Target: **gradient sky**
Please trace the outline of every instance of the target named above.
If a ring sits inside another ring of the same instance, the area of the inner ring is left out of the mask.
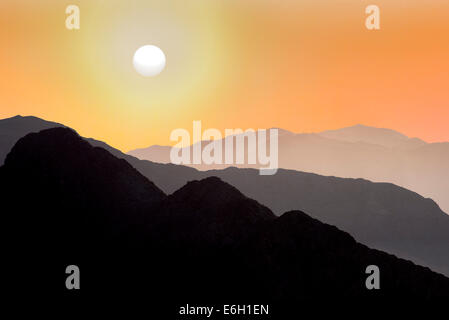
[[[130,0],[124,1],[2,0],[0,4],[0,119],[16,115],[32,115],[63,123],[77,130],[81,135],[102,140],[125,151],[154,144],[169,144],[169,133],[176,128],[192,129],[192,120],[201,120],[206,128],[259,128],[280,127],[296,132],[312,132],[358,124],[391,128],[428,141],[449,141],[449,1],[443,0],[296,0],[209,0],[169,1]],[[158,77],[144,78],[133,69],[132,58],[135,50],[145,44],[156,44],[166,53],[167,67]],[[381,9],[381,31],[368,31],[365,27],[365,6],[376,3]],[[65,7],[70,4],[78,4],[81,11],[81,30],[70,31],[65,28]]]

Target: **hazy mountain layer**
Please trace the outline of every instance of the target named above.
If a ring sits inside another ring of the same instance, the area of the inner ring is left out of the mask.
[[[445,212],[449,213],[449,142],[429,144],[417,138],[409,138],[404,135],[393,130],[356,125],[356,126],[313,134],[297,134],[284,130],[279,130],[279,167],[330,176],[368,179],[375,182],[390,182],[434,199]],[[163,163],[170,163],[170,147],[153,146],[148,148],[134,150],[127,153],[140,159]],[[200,170],[223,169],[230,165],[188,165]],[[259,165],[235,165],[239,167],[259,167]],[[202,142],[202,147],[206,146],[209,142]],[[246,160],[249,154],[245,153]],[[233,150],[235,155],[235,145]]]

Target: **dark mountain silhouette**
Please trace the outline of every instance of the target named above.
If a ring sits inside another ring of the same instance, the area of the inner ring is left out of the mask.
[[[170,164],[161,164],[137,159],[108,147],[118,157],[124,158],[145,176],[156,183],[166,193],[170,194],[189,180],[200,179],[210,176],[216,176],[236,187],[245,194],[271,209],[277,216],[288,210],[302,210],[321,221],[338,227],[354,236],[356,240],[374,248],[394,254],[449,275],[449,216],[441,210],[433,200],[425,198],[416,193],[389,183],[374,183],[367,180],[320,176],[316,174],[281,169],[273,176],[260,176],[258,169],[230,168],[220,170],[198,171],[192,168]],[[95,145],[99,142],[89,141]]]
[[[197,241],[212,243],[224,241],[228,245],[232,244],[237,245],[250,234],[255,225],[263,221],[275,220],[275,215],[271,211],[254,200],[248,198],[234,187],[228,184],[224,183],[217,177],[209,177],[199,181],[191,181],[168,197],[165,207],[164,216],[169,217],[172,221],[176,221],[178,228],[176,235],[184,235],[198,237]]]
[[[321,176],[314,174],[280,169],[275,176],[260,176],[258,170],[230,168],[223,170],[199,171],[189,167],[156,163],[135,158],[109,146],[103,142],[92,139],[86,139],[91,145],[98,146],[107,150],[116,157],[124,159],[167,194],[171,194],[192,180],[199,180],[211,176],[218,176],[224,181],[236,187],[246,196],[256,200],[269,208],[277,215],[290,210],[301,210],[322,221],[338,227],[354,236],[356,240],[371,247],[391,253],[403,258],[408,259],[449,276],[449,218],[431,199],[426,199],[415,193],[388,183],[374,183],[361,179],[347,179]],[[433,144],[426,147],[432,148]],[[282,133],[288,135],[288,131]]]
[[[29,133],[33,132],[37,132],[46,129],[56,127],[63,127],[63,125],[58,123],[46,121],[39,118],[30,116],[24,117],[19,115],[14,117],[0,120],[0,165],[2,165],[7,155],[17,141],[22,137]]]
[[[149,301],[208,299],[262,299],[266,300],[323,299],[434,299],[447,297],[449,290],[449,279],[420,266],[359,244],[348,234],[314,219],[299,211],[292,211],[277,217],[267,208],[248,198],[235,188],[215,177],[190,182],[170,196],[166,195],[125,161],[118,159],[103,149],[91,146],[73,131],[66,128],[55,128],[28,135],[18,141],[0,169],[0,187],[6,227],[8,280],[19,290],[38,290],[41,298],[44,293],[61,297],[60,292],[67,292],[64,288],[64,275],[60,271],[70,264],[79,264],[82,274],[82,295],[87,296],[110,295],[129,297],[137,293],[144,294]],[[368,291],[365,287],[365,268],[372,264],[379,266],[381,273],[381,290]],[[38,277],[29,288],[29,278],[22,276],[31,268]]]
[[[4,187],[3,194],[10,194],[2,201],[8,203],[10,209],[22,208],[21,212],[27,213],[36,211],[43,199],[48,199],[45,210],[51,214],[34,214],[29,216],[31,229],[43,222],[51,224],[58,222],[68,227],[62,228],[62,232],[76,233],[78,228],[85,224],[92,227],[91,233],[98,233],[97,228],[112,228],[107,232],[116,233],[127,232],[141,224],[140,217],[167,196],[144,177],[125,160],[118,159],[102,148],[93,147],[70,129],[46,129],[39,133],[32,133],[19,140],[6,158],[1,177],[8,182]],[[126,224],[117,223],[125,213],[129,217]],[[97,216],[89,213],[91,211],[103,212],[104,221]],[[69,227],[73,225],[77,226],[72,231]],[[27,194],[26,200],[21,196]]]
[[[235,186],[246,195],[257,200],[271,209],[277,214],[294,209],[300,209],[323,222],[336,226],[348,232],[361,242],[377,249],[383,250],[430,267],[449,276],[449,217],[430,199],[426,199],[415,193],[388,183],[374,183],[361,179],[348,179],[328,177],[288,170],[279,170],[277,174],[272,176],[260,176],[258,170],[229,168],[224,170],[207,171],[207,175],[214,175]]]

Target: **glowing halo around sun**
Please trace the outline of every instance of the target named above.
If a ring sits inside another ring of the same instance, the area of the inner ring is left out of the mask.
[[[133,64],[136,71],[140,74],[145,77],[150,77],[155,76],[162,72],[165,67],[166,62],[166,58],[164,53],[159,47],[152,45],[145,45],[136,50],[133,57]]]

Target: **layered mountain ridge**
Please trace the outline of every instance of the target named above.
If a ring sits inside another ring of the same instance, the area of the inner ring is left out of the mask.
[[[388,252],[431,268],[436,271],[449,275],[449,216],[440,210],[436,203],[415,193],[388,183],[374,183],[361,179],[350,179],[320,176],[316,174],[280,169],[274,176],[260,176],[257,169],[228,168],[224,170],[199,171],[192,168],[170,164],[156,163],[135,158],[109,146],[103,142],[92,139],[85,139],[91,144],[105,149],[118,158],[124,159],[165,193],[170,195],[185,185],[188,181],[199,180],[212,176],[216,176],[235,187],[248,197],[271,209],[277,215],[292,210],[300,210],[323,222],[331,224],[351,234],[357,241],[374,248]],[[15,135],[17,141],[22,131]],[[0,143],[0,149],[5,147]]]
[[[279,168],[315,173],[322,175],[349,178],[363,178],[375,182],[389,182],[416,192],[437,202],[444,212],[449,212],[449,142],[433,143],[427,143],[417,138],[410,138],[396,131],[389,129],[356,125],[351,127],[315,133],[295,133],[284,130],[279,131]],[[148,160],[161,163],[169,163],[171,146],[154,146],[147,148],[132,150],[127,153],[143,160]],[[191,167],[201,170],[223,169],[231,165],[221,164],[185,164]],[[232,165],[241,168],[257,168],[265,166],[259,164],[249,165],[247,159],[244,165]],[[203,141],[198,143],[204,148],[211,142]],[[249,155],[245,149],[245,160]],[[234,146],[234,155],[236,151]]]
[[[94,296],[100,294],[133,295],[147,288],[146,296],[155,299],[231,298],[236,299],[248,297],[272,300],[328,298],[380,299],[405,298],[436,299],[446,297],[449,287],[449,279],[409,262],[359,244],[348,234],[318,221],[299,211],[292,211],[277,217],[267,208],[244,195],[234,187],[215,177],[189,182],[179,190],[168,196],[125,161],[118,159],[105,150],[88,144],[71,129],[55,128],[28,135],[19,140],[0,169],[0,189],[6,214],[7,236],[14,241],[14,247],[8,246],[9,279],[14,282],[18,291],[29,285],[22,275],[33,261],[40,261],[32,270],[42,276],[34,282],[34,289],[42,284],[50,295],[56,294],[64,281],[56,270],[73,263],[80,265],[83,275],[83,294]],[[382,290],[368,291],[365,286],[365,268],[370,264],[378,265],[381,271]]]

